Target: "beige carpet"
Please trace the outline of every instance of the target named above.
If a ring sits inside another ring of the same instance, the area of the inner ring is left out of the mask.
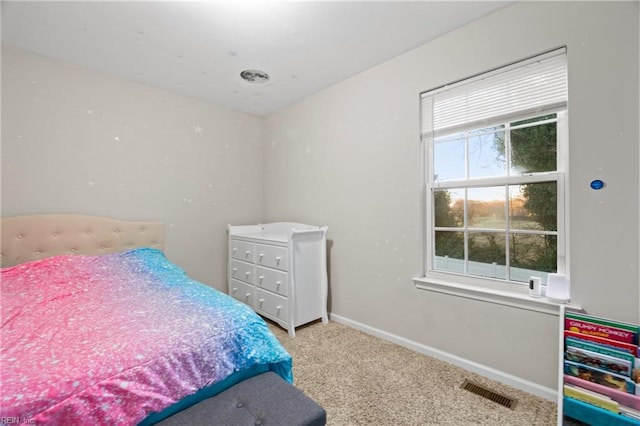
[[[328,426],[383,425],[487,425],[496,426],[519,425],[556,425],[556,404],[483,377],[476,374],[335,322],[324,324],[317,322],[297,329],[295,338],[290,338],[282,328],[270,323],[270,328],[292,356],[294,361],[294,384],[327,410]],[[519,400],[513,410],[460,388],[466,378],[498,393]]]

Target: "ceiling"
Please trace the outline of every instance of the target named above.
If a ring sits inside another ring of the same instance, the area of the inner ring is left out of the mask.
[[[264,116],[375,65],[387,60],[503,7],[511,2],[461,1],[307,1],[241,0],[186,2],[152,1],[84,1],[58,2],[8,1],[2,0],[2,43],[24,48],[54,58],[149,84],[253,114]],[[261,84],[244,81],[239,74],[245,69],[265,71],[271,78]]]

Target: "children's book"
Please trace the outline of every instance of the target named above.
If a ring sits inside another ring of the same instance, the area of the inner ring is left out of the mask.
[[[567,345],[565,353],[565,358],[570,361],[589,366],[617,374],[623,375],[627,377],[631,377],[634,358],[628,359],[624,359],[609,355],[604,354],[579,347],[570,346],[570,341]],[[626,356],[630,354],[622,354]]]
[[[619,413],[628,417],[630,417],[637,420],[640,420],[640,411],[632,408],[623,406],[619,406]]]
[[[632,344],[637,346],[640,333],[640,326],[624,322],[605,319],[588,315],[575,313],[571,312],[567,312],[565,316],[565,329],[583,334],[596,336]]]
[[[632,394],[636,393],[636,385],[627,377],[597,368],[590,366],[577,363],[570,361],[564,361],[565,373],[570,375],[608,387],[612,388]]]
[[[638,348],[634,344],[621,342],[614,340],[604,338],[593,335],[585,334],[569,330],[564,331],[565,338],[571,337],[582,341],[586,341],[598,344],[602,346],[614,349],[623,351],[633,355],[637,352]]]
[[[564,373],[564,384],[570,384],[601,394],[605,395],[619,402],[621,406],[627,406],[640,411],[640,396],[635,395],[596,383],[589,381],[587,381]],[[636,389],[640,388],[638,385]]]
[[[611,357],[615,359],[624,361],[624,364],[629,366],[628,373],[625,373],[625,375],[631,376],[631,370],[636,367],[636,358],[631,354],[622,350],[617,349],[596,343],[583,340],[572,337],[565,337],[565,349],[569,350],[570,347],[572,351],[581,350],[586,351],[588,355],[595,356],[602,355],[606,361]]]
[[[619,408],[620,406],[618,402],[604,395],[589,391],[579,387],[567,384],[563,385],[563,394],[568,397],[576,399],[599,407],[615,413],[619,413]]]

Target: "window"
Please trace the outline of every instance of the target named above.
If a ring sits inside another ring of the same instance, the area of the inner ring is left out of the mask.
[[[562,49],[422,94],[422,138],[425,145],[425,176],[427,192],[426,237],[426,275],[445,280],[455,279],[478,285],[499,282],[510,285],[528,283],[530,276],[540,276],[544,284],[550,272],[565,273],[565,206],[564,179],[566,171],[567,113],[566,51]]]

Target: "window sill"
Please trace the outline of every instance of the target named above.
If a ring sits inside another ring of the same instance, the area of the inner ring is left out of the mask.
[[[569,307],[573,309],[580,309],[580,307],[569,303],[564,303],[544,297],[531,297],[526,292],[510,291],[484,288],[467,284],[456,283],[427,277],[416,277],[412,279],[417,289],[430,291],[491,303],[558,316],[560,315],[560,306]]]

